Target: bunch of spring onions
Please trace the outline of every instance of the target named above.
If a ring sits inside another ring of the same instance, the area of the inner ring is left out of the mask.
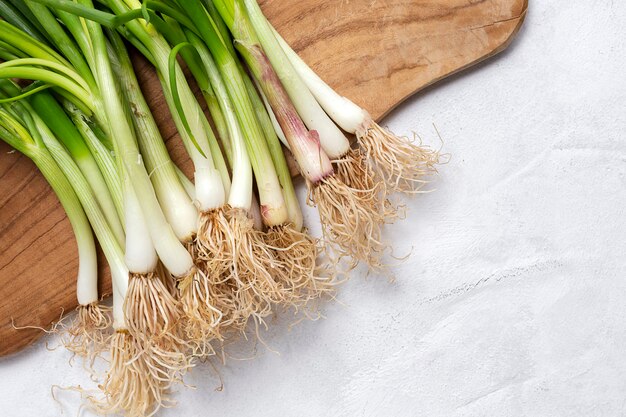
[[[198,358],[212,355],[222,344],[265,326],[267,317],[277,310],[288,310],[308,316],[315,312],[316,301],[334,294],[337,273],[362,263],[374,271],[384,270],[388,245],[382,240],[382,227],[398,218],[400,209],[391,202],[391,193],[418,193],[434,171],[439,154],[379,127],[366,111],[336,93],[308,67],[269,24],[255,0],[79,0],[0,0],[0,138],[33,160],[60,198],[75,231],[80,261],[77,283],[78,313],[62,335],[66,347],[91,363],[108,350],[110,368],[102,377],[101,394],[89,396],[89,405],[101,412],[138,416],[153,415],[160,407],[172,405],[171,390]],[[168,108],[194,167],[193,183],[172,162],[136,77],[126,45],[131,45],[155,67]],[[294,157],[308,190],[307,203],[318,209],[323,235],[319,240],[307,233],[284,149]],[[110,267],[113,286],[113,307],[100,303],[94,233]],[[189,82],[197,84],[211,116],[207,118]],[[352,148],[346,134],[356,134],[357,144]],[[184,77],[183,66],[189,69],[190,79]]]

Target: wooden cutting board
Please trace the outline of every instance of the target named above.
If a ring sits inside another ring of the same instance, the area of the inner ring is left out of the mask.
[[[405,99],[421,89],[499,52],[507,47],[523,22],[527,7],[527,0],[265,0],[260,3],[272,22],[294,48],[330,85],[368,110],[378,120]],[[70,225],[56,197],[32,163],[0,141],[0,356],[16,352],[42,336],[41,330],[15,330],[13,325],[47,327],[60,316],[62,311],[69,312],[76,306],[75,289],[77,258],[75,242]],[[150,68],[137,56],[137,70],[174,160],[189,173],[191,167],[159,91],[160,86]],[[110,290],[108,275],[103,266],[101,293],[106,295]]]

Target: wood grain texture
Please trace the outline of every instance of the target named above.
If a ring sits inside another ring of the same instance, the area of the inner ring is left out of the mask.
[[[261,0],[263,9],[277,29],[302,57],[335,89],[370,111],[374,118],[379,119],[420,89],[491,56],[506,48],[524,20],[527,6],[527,0],[292,0]],[[0,142],[0,301],[0,356],[16,352],[39,338],[44,332],[31,329],[16,330],[12,325],[47,327],[64,312],[71,311],[75,307],[76,244],[68,221],[55,195],[30,161]],[[160,91],[160,86],[154,74],[144,61],[135,54],[136,68],[144,90],[172,156],[188,175],[191,171],[191,164],[181,144]],[[107,273],[103,268],[101,293],[105,295],[111,291]]]

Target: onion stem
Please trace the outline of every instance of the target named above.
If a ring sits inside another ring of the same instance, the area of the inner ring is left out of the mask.
[[[92,43],[95,57],[94,66],[95,78],[99,88],[102,102],[108,121],[111,134],[115,141],[117,153],[121,159],[124,166],[125,174],[132,178],[132,185],[138,200],[156,251],[168,270],[176,276],[187,276],[194,268],[193,260],[186,249],[178,240],[162,211],[147,173],[136,142],[133,127],[129,124],[121,101],[121,97],[108,56],[104,35],[99,25],[93,22],[87,21],[85,23]],[[83,3],[93,6],[89,0],[84,0]],[[127,228],[130,222],[126,219]]]
[[[67,58],[72,65],[89,86],[90,89],[95,87],[95,81],[87,63],[86,59],[92,58],[90,54],[83,54],[74,41],[68,35],[66,31],[61,25],[50,9],[43,5],[27,1],[26,4],[32,13],[34,18],[45,28],[45,33],[50,39],[52,44],[57,46],[65,58]],[[81,41],[80,43],[84,53],[88,48],[85,40],[84,29],[76,17],[63,12],[61,12],[60,17],[76,39]]]
[[[159,201],[169,222],[180,241],[185,242],[190,241],[196,233],[198,214],[196,209],[179,180],[173,163],[170,158],[155,121],[143,96],[133,70],[131,61],[121,40],[115,33],[111,36],[113,50],[111,55],[114,69],[130,108],[132,118],[135,124],[139,146]]]
[[[245,86],[254,108],[260,126],[262,130],[270,152],[281,185],[283,190],[283,194],[288,212],[290,221],[297,230],[301,230],[303,226],[303,214],[299,203],[297,197],[289,168],[279,139],[270,116],[258,92],[249,76],[243,72]],[[278,126],[279,131],[282,133],[282,129]]]
[[[219,12],[224,16],[229,12],[237,15],[237,24],[232,20],[223,19],[231,29],[235,38],[237,48],[245,60],[254,77],[258,81],[270,103],[300,167],[302,175],[308,180],[315,184],[332,174],[333,170],[328,155],[321,149],[319,137],[316,131],[308,131],[288,95],[260,44],[258,39],[245,14],[245,10],[235,2],[228,2],[232,8],[227,7],[226,2],[216,2]]]
[[[298,112],[309,129],[317,131],[323,148],[330,158],[335,159],[342,157],[349,151],[350,145],[348,140],[323,110],[295,70],[275,39],[270,27],[259,7],[256,0],[229,1],[219,0],[215,4],[229,8],[233,16],[239,18],[235,15],[242,12],[235,9],[235,4],[245,4],[247,16],[267,56]]]
[[[361,108],[349,99],[337,93],[316,74],[291,48],[286,42],[262,15],[257,5],[252,12],[258,16],[259,20],[265,19],[266,25],[270,27],[277,41],[296,71],[328,115],[343,129],[348,132],[356,135],[358,143],[364,150],[368,158],[376,167],[379,175],[387,187],[392,191],[411,193],[416,193],[428,182],[427,178],[436,172],[435,167],[439,160],[439,153],[418,143],[414,143],[406,137],[399,137],[378,125],[371,117],[367,111]]]
[[[149,53],[148,57],[157,69],[164,93],[173,118],[187,150],[194,163],[196,182],[196,197],[200,210],[207,210],[222,206],[230,186],[230,180],[227,168],[218,143],[203,112],[196,100],[178,64],[174,61],[174,72],[170,71],[170,55],[172,50],[162,36],[149,25],[138,21],[129,21],[126,26],[141,43]],[[141,8],[141,3],[130,1],[110,0],[110,5],[115,13],[122,14],[133,8]],[[178,93],[181,106],[180,113],[176,106],[174,92]],[[194,141],[198,144],[206,156],[202,155],[195,146]],[[175,76],[175,83],[173,83],[168,74]],[[184,119],[189,123],[189,129],[185,127]]]
[[[117,283],[127,282],[128,277],[128,269],[124,261],[122,250],[103,213],[85,177],[65,149],[57,140],[42,120],[36,114],[34,117],[37,128],[46,146],[72,185],[87,215],[109,264],[113,281]],[[97,280],[91,291],[97,295]],[[99,300],[97,299],[89,301],[89,304]],[[82,306],[88,304],[81,301]],[[79,295],[79,303],[82,296]]]
[[[236,61],[227,48],[214,23],[202,5],[197,1],[184,1],[179,0],[178,4],[194,22],[203,40],[209,49],[226,85],[244,134],[246,150],[237,142],[236,138],[232,138],[233,156],[233,181],[237,180],[244,165],[238,163],[238,158],[243,159],[246,151],[253,168],[259,193],[262,214],[266,225],[276,225],[285,223],[288,217],[279,181],[261,129],[258,124],[251,101],[247,94],[243,80]],[[246,210],[250,209],[250,199],[246,198]]]
[[[5,110],[0,109],[0,138],[32,160],[44,176],[59,199],[67,215],[74,232],[78,248],[79,268],[77,278],[77,295],[80,305],[86,305],[98,301],[97,280],[98,273],[96,249],[94,239],[90,225],[77,194],[59,166],[52,157],[42,140],[33,138],[26,128]]]
[[[65,110],[78,130],[94,158],[106,183],[116,208],[120,220],[124,223],[123,195],[121,177],[113,154],[104,142],[105,137],[103,133],[98,134],[99,128],[89,118],[74,105],[70,102],[66,100],[63,104]]]
[[[54,134],[64,144],[87,179],[101,208],[119,244],[123,246],[124,238],[124,229],[114,201],[107,184],[96,161],[80,133],[53,96],[46,93],[42,93],[31,97],[30,102],[34,109]]]

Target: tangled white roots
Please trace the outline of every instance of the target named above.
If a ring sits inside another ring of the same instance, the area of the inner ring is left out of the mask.
[[[250,306],[240,304],[236,283],[233,277],[234,260],[236,251],[233,243],[238,239],[235,235],[240,232],[232,230],[231,217],[234,210],[228,206],[202,213],[200,226],[195,246],[197,255],[196,262],[201,273],[192,287],[188,283],[179,283],[180,288],[186,288],[186,293],[182,298],[186,314],[189,319],[187,333],[202,351],[206,345],[197,344],[210,337],[224,340],[227,333],[235,333],[245,326],[245,320],[249,315]],[[203,306],[196,309],[197,303],[208,303]]]
[[[215,296],[215,292],[206,274],[199,268],[180,280],[178,284],[180,295],[180,301],[185,318],[184,333],[186,338],[190,343],[194,350],[194,354],[204,356],[211,354],[213,350],[210,343],[214,339],[222,340],[221,329],[222,312],[213,306],[218,302]]]
[[[265,243],[262,232],[255,229],[252,221],[242,209],[232,208],[229,213],[229,245],[232,250],[232,263],[225,282],[231,285],[229,289],[234,290],[234,311],[229,311],[226,320],[236,330],[244,330],[250,317],[258,323],[264,323],[264,318],[271,314],[271,307],[273,303],[282,303],[286,298],[285,292],[273,277],[279,272],[280,264]]]
[[[187,353],[189,346],[184,337],[182,325],[182,316],[179,302],[173,297],[170,291],[154,272],[146,275],[132,274],[129,283],[128,292],[124,304],[124,309],[129,332],[135,339],[150,348],[152,357],[171,368],[184,369],[190,366]]]
[[[392,203],[389,195],[396,191],[389,188],[384,180],[377,175],[366,155],[361,149],[356,148],[352,148],[341,158],[334,161],[335,171],[335,176],[349,187],[367,196],[373,202],[372,206],[378,208],[381,219],[387,224],[393,223],[397,220],[404,217],[405,208]]]
[[[262,324],[264,318],[271,314],[271,305],[285,300],[285,292],[273,278],[277,273],[280,264],[265,243],[262,232],[255,229],[252,221],[244,210],[227,206],[221,209],[203,213],[196,244],[197,263],[203,274],[193,288],[189,283],[179,283],[179,289],[196,294],[181,295],[187,317],[192,316],[192,311],[207,313],[193,317],[192,328],[187,332],[202,337],[212,332],[214,338],[225,339],[227,334],[240,333],[244,331],[250,318]],[[207,303],[204,311],[197,309],[197,303]],[[219,314],[219,323],[211,328],[210,323],[216,321],[216,314]]]
[[[230,225],[227,216],[231,209],[228,207],[225,207],[201,213],[199,230],[194,245],[194,251],[195,257],[204,267],[203,269],[211,281],[215,277],[221,277],[228,272],[232,263],[232,249],[228,246],[230,242]]]
[[[278,226],[272,227],[265,233],[265,240],[267,245],[273,252],[276,259],[279,263],[278,274],[275,275],[275,279],[283,289],[286,297],[284,301],[284,307],[293,307],[297,310],[306,306],[311,300],[315,300],[326,295],[330,296],[334,293],[335,287],[334,275],[331,268],[318,268],[317,263],[319,248],[318,241],[310,236],[304,231],[297,231],[291,223]]]
[[[70,324],[64,327],[61,339],[64,346],[73,353],[87,359],[88,363],[93,364],[93,362],[98,355],[107,349],[111,334],[111,330],[112,320],[110,307],[102,306],[98,302],[87,305],[82,305],[77,307],[77,314]]]
[[[381,259],[389,246],[382,242],[382,226],[386,221],[381,214],[380,203],[375,190],[358,190],[350,187],[344,183],[334,174],[315,184],[308,184],[309,190],[308,203],[317,207],[320,217],[324,240],[333,247],[340,257],[347,257],[352,259],[352,266],[356,266],[357,262],[363,262],[372,270],[384,270],[385,266]]]
[[[356,133],[358,142],[363,149],[367,157],[374,165],[378,173],[390,191],[405,193],[418,193],[423,186],[429,182],[428,177],[436,173],[436,166],[439,162],[440,154],[436,151],[413,141],[406,137],[398,137],[388,130],[381,127],[370,118]]]
[[[152,416],[162,407],[170,407],[176,404],[169,396],[170,389],[175,382],[179,382],[182,374],[185,369],[173,364],[178,360],[168,360],[170,355],[165,355],[156,348],[134,337],[126,331],[118,331],[112,336],[110,351],[110,367],[101,386],[103,393],[103,398],[90,397],[91,403],[97,412],[108,414],[119,413],[129,417],[139,417]]]

